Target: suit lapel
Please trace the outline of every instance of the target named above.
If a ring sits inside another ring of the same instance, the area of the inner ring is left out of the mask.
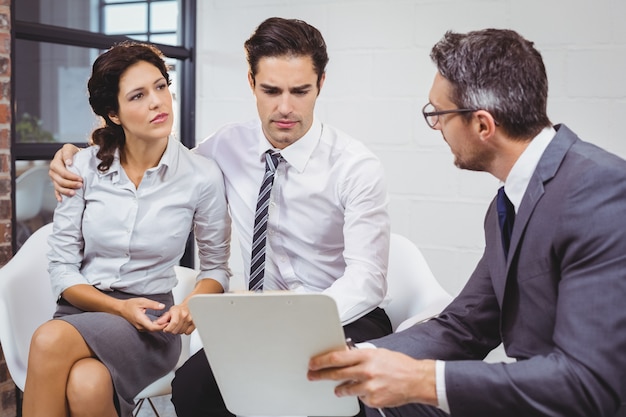
[[[541,157],[528,185],[516,216],[510,244],[509,253],[504,270],[504,275],[508,280],[512,259],[517,255],[518,247],[520,246],[523,233],[537,205],[544,193],[544,185],[552,179],[556,174],[560,165],[568,151],[577,139],[576,135],[564,125],[555,125],[557,133],[548,146]],[[502,301],[506,284],[505,282],[504,285],[495,287],[498,298]],[[500,264],[504,266],[504,258],[502,255]]]

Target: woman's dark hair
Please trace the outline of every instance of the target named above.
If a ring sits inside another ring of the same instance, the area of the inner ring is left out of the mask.
[[[292,56],[296,57],[311,56],[317,77],[317,83],[318,89],[326,66],[329,60],[325,42],[320,32],[316,28],[301,20],[272,17],[261,23],[249,39],[244,44],[250,73],[254,81],[258,68],[258,63],[261,58],[269,57]]]
[[[91,76],[88,83],[89,102],[95,114],[104,118],[104,125],[93,131],[91,136],[92,142],[100,147],[97,156],[101,161],[98,167],[98,171],[105,172],[110,168],[114,158],[114,154],[117,149],[123,151],[125,140],[125,135],[122,126],[116,124],[110,119],[110,115],[117,115],[119,108],[118,96],[120,79],[123,73],[131,66],[141,61],[147,62],[158,68],[169,86],[171,82],[162,52],[153,45],[132,41],[125,41],[115,45],[98,57],[93,64]]]

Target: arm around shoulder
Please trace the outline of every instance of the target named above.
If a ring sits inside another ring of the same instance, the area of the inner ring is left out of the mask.
[[[66,167],[72,165],[74,155],[81,150],[73,144],[65,144],[60,150],[56,152],[50,164],[49,174],[54,186],[55,191],[55,195],[58,201],[61,201],[61,195],[72,196],[76,193],[74,190],[82,187],[82,178],[68,170]]]

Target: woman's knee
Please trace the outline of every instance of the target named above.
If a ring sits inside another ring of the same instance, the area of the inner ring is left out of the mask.
[[[37,374],[42,375],[48,375],[55,373],[60,375],[67,374],[75,363],[79,360],[93,356],[92,352],[80,334],[73,326],[66,322],[58,320],[52,320],[40,326],[34,333],[31,340],[28,363],[28,373],[32,377]]]
[[[31,339],[30,348],[30,354],[33,355],[39,353],[48,357],[56,355],[67,355],[68,352],[67,345],[73,341],[78,333],[76,329],[68,323],[58,320],[50,320],[35,330]]]

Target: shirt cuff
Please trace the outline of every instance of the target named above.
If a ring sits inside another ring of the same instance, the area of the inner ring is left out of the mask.
[[[204,279],[211,279],[219,283],[223,288],[224,292],[229,292],[230,288],[230,281],[232,277],[228,275],[227,271],[220,269],[214,269],[210,270],[200,270],[196,278],[196,283]]]
[[[445,362],[443,361],[437,360],[435,364],[436,366],[436,391],[438,403],[438,408],[450,415],[450,410],[447,398],[445,380]]]
[[[359,349],[366,349],[371,348],[376,349],[376,347],[374,344],[367,342],[359,342],[361,343],[356,343],[356,347]]]

